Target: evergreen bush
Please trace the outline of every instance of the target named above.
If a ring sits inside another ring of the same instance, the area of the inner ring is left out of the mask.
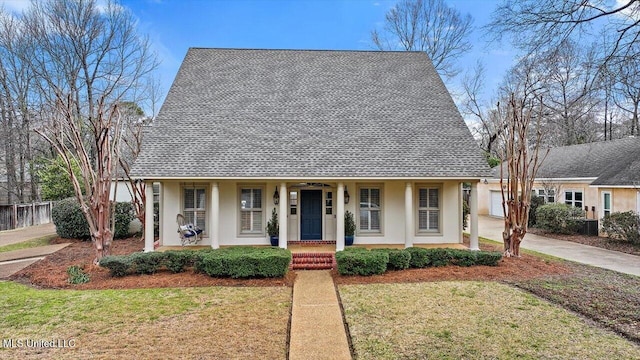
[[[609,237],[609,238],[627,241],[633,244],[640,245],[640,216],[632,211],[625,212],[615,212],[601,219],[602,229]]]
[[[341,275],[363,275],[365,276],[381,274],[387,270],[387,264],[389,261],[389,256],[387,252],[383,251],[364,251],[357,249],[348,248],[343,251],[336,252],[336,259],[338,271]]]
[[[538,207],[536,213],[536,226],[553,233],[568,234],[577,233],[582,228],[584,221],[584,217],[582,209],[564,204],[557,203],[553,204],[548,204]]]

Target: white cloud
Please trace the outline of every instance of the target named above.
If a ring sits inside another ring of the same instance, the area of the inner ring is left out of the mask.
[[[618,14],[618,15],[629,19],[633,21],[640,21],[640,2],[636,2],[630,6]],[[629,3],[629,0],[616,0],[614,8],[616,9],[626,5]]]

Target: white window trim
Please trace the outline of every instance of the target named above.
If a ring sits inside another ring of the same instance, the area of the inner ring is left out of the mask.
[[[601,205],[602,203],[600,218],[604,218],[605,216],[605,211],[608,209],[605,209],[605,194],[609,194],[610,204],[609,203],[610,207],[609,210],[608,208],[609,214],[613,213],[613,196],[612,191],[608,190],[606,190],[601,192]]]
[[[563,196],[562,203],[566,204],[567,200],[566,199],[566,193],[572,193],[572,202],[571,206],[575,206],[575,201],[576,203],[575,197],[575,193],[581,193],[582,195],[582,200],[579,201],[582,203],[580,207],[578,207],[582,210],[584,210],[585,198],[585,193],[583,189],[568,189],[564,191]]]
[[[184,215],[186,222],[185,209],[185,190],[187,189],[204,190],[205,198],[205,204],[204,208],[195,208],[194,210],[197,212],[204,212],[204,220],[205,228],[202,234],[203,238],[204,237],[208,236],[209,225],[209,211],[210,197],[207,184],[200,183],[190,184],[182,183],[180,193],[180,214]],[[194,202],[197,203],[197,199],[194,193]]]
[[[237,210],[236,214],[237,218],[237,231],[238,237],[262,237],[266,236],[267,216],[270,218],[272,209],[268,209],[266,202],[266,196],[265,185],[261,184],[239,184],[237,187],[237,193],[236,202]],[[261,200],[262,208],[261,206],[262,218],[262,228],[258,231],[243,231],[242,228],[241,214],[243,210],[240,205],[242,200],[242,189],[261,189]]]
[[[384,236],[384,188],[383,184],[356,184],[357,193],[356,195],[357,201],[355,205],[356,206],[356,210],[354,215],[356,219],[356,230],[355,235],[360,236]],[[360,197],[361,189],[378,189],[380,193],[379,217],[380,225],[380,230],[361,230],[360,225],[360,205],[361,201]]]
[[[444,206],[443,195],[443,184],[435,184],[424,183],[415,185],[414,202],[414,212],[415,236],[441,236],[443,233],[443,210]],[[439,213],[438,220],[438,230],[436,231],[424,229],[420,229],[419,222],[420,200],[419,194],[421,189],[438,189],[439,205],[438,209]]]

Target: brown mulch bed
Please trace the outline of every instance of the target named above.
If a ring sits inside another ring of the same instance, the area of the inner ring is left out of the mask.
[[[84,241],[56,238],[51,243],[63,243],[72,242],[69,246],[29,266],[8,278],[14,281],[41,288],[70,289],[120,289],[143,288],[178,287],[234,286],[292,286],[295,278],[295,273],[289,273],[284,278],[250,279],[214,278],[204,274],[196,273],[192,270],[176,274],[166,271],[161,271],[152,275],[133,275],[120,278],[111,277],[108,270],[92,264],[95,254],[91,241]],[[111,255],[123,255],[141,251],[144,244],[137,238],[114,240],[111,249]],[[81,266],[86,273],[90,275],[90,280],[87,284],[73,285],[68,283],[67,267],[75,265]]]
[[[554,234],[538,228],[528,228],[530,233],[555,239],[569,241],[601,248],[614,251],[640,256],[640,246],[637,246],[625,241],[610,239],[606,237],[591,236],[576,234],[564,235],[566,234]]]
[[[292,286],[295,279],[295,272],[289,272],[286,277],[273,279],[242,279],[214,278],[189,270],[183,273],[175,274],[168,271],[161,271],[153,275],[133,275],[120,278],[110,277],[108,270],[91,264],[95,255],[91,242],[62,239],[57,238],[52,243],[72,242],[69,246],[24,269],[10,277],[11,280],[42,288],[69,289],[115,289],[138,288],[176,287],[231,286]],[[517,281],[557,274],[566,274],[572,271],[560,262],[547,260],[526,254],[519,258],[504,258],[497,267],[482,266],[468,267],[449,266],[440,268],[412,269],[401,271],[390,271],[382,275],[374,276],[340,276],[335,269],[332,273],[337,284],[353,284],[458,280],[499,281],[506,280]],[[133,238],[122,240],[115,240],[112,246],[112,255],[122,255],[140,251],[144,245],[139,239]],[[67,267],[79,264],[90,277],[90,282],[82,285],[73,285],[68,283]],[[501,250],[497,246],[481,244],[482,250]]]

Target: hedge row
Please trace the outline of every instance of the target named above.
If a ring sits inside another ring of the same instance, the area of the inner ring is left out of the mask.
[[[435,267],[453,265],[468,267],[476,265],[497,266],[502,257],[502,252],[473,251],[458,249],[445,249],[439,248],[429,249],[413,247],[402,250],[398,249],[376,249],[369,251],[363,248],[350,248],[336,253],[336,261],[340,275],[370,275],[381,274],[388,270],[402,270],[410,267],[415,268]]]
[[[502,257],[502,252],[478,251],[472,251],[461,249],[453,249],[437,248],[429,249],[413,247],[405,249],[411,254],[410,266],[413,268],[438,267],[450,265],[454,265],[466,267],[476,265],[493,266],[497,266]]]
[[[183,272],[189,267],[193,267],[196,271],[205,273],[213,277],[249,278],[254,277],[281,277],[286,274],[291,258],[291,254],[288,250],[277,248],[233,247],[229,248],[194,251],[190,250],[139,253],[123,256],[108,256],[100,259],[100,265],[109,269],[112,276],[121,277],[130,274],[152,274],[164,267],[175,273]]]
[[[196,271],[205,273],[213,277],[226,277],[239,278],[262,277],[283,277],[288,270],[289,265],[291,261],[291,252],[287,250],[275,247],[261,248],[233,247],[197,253],[194,266]]]

